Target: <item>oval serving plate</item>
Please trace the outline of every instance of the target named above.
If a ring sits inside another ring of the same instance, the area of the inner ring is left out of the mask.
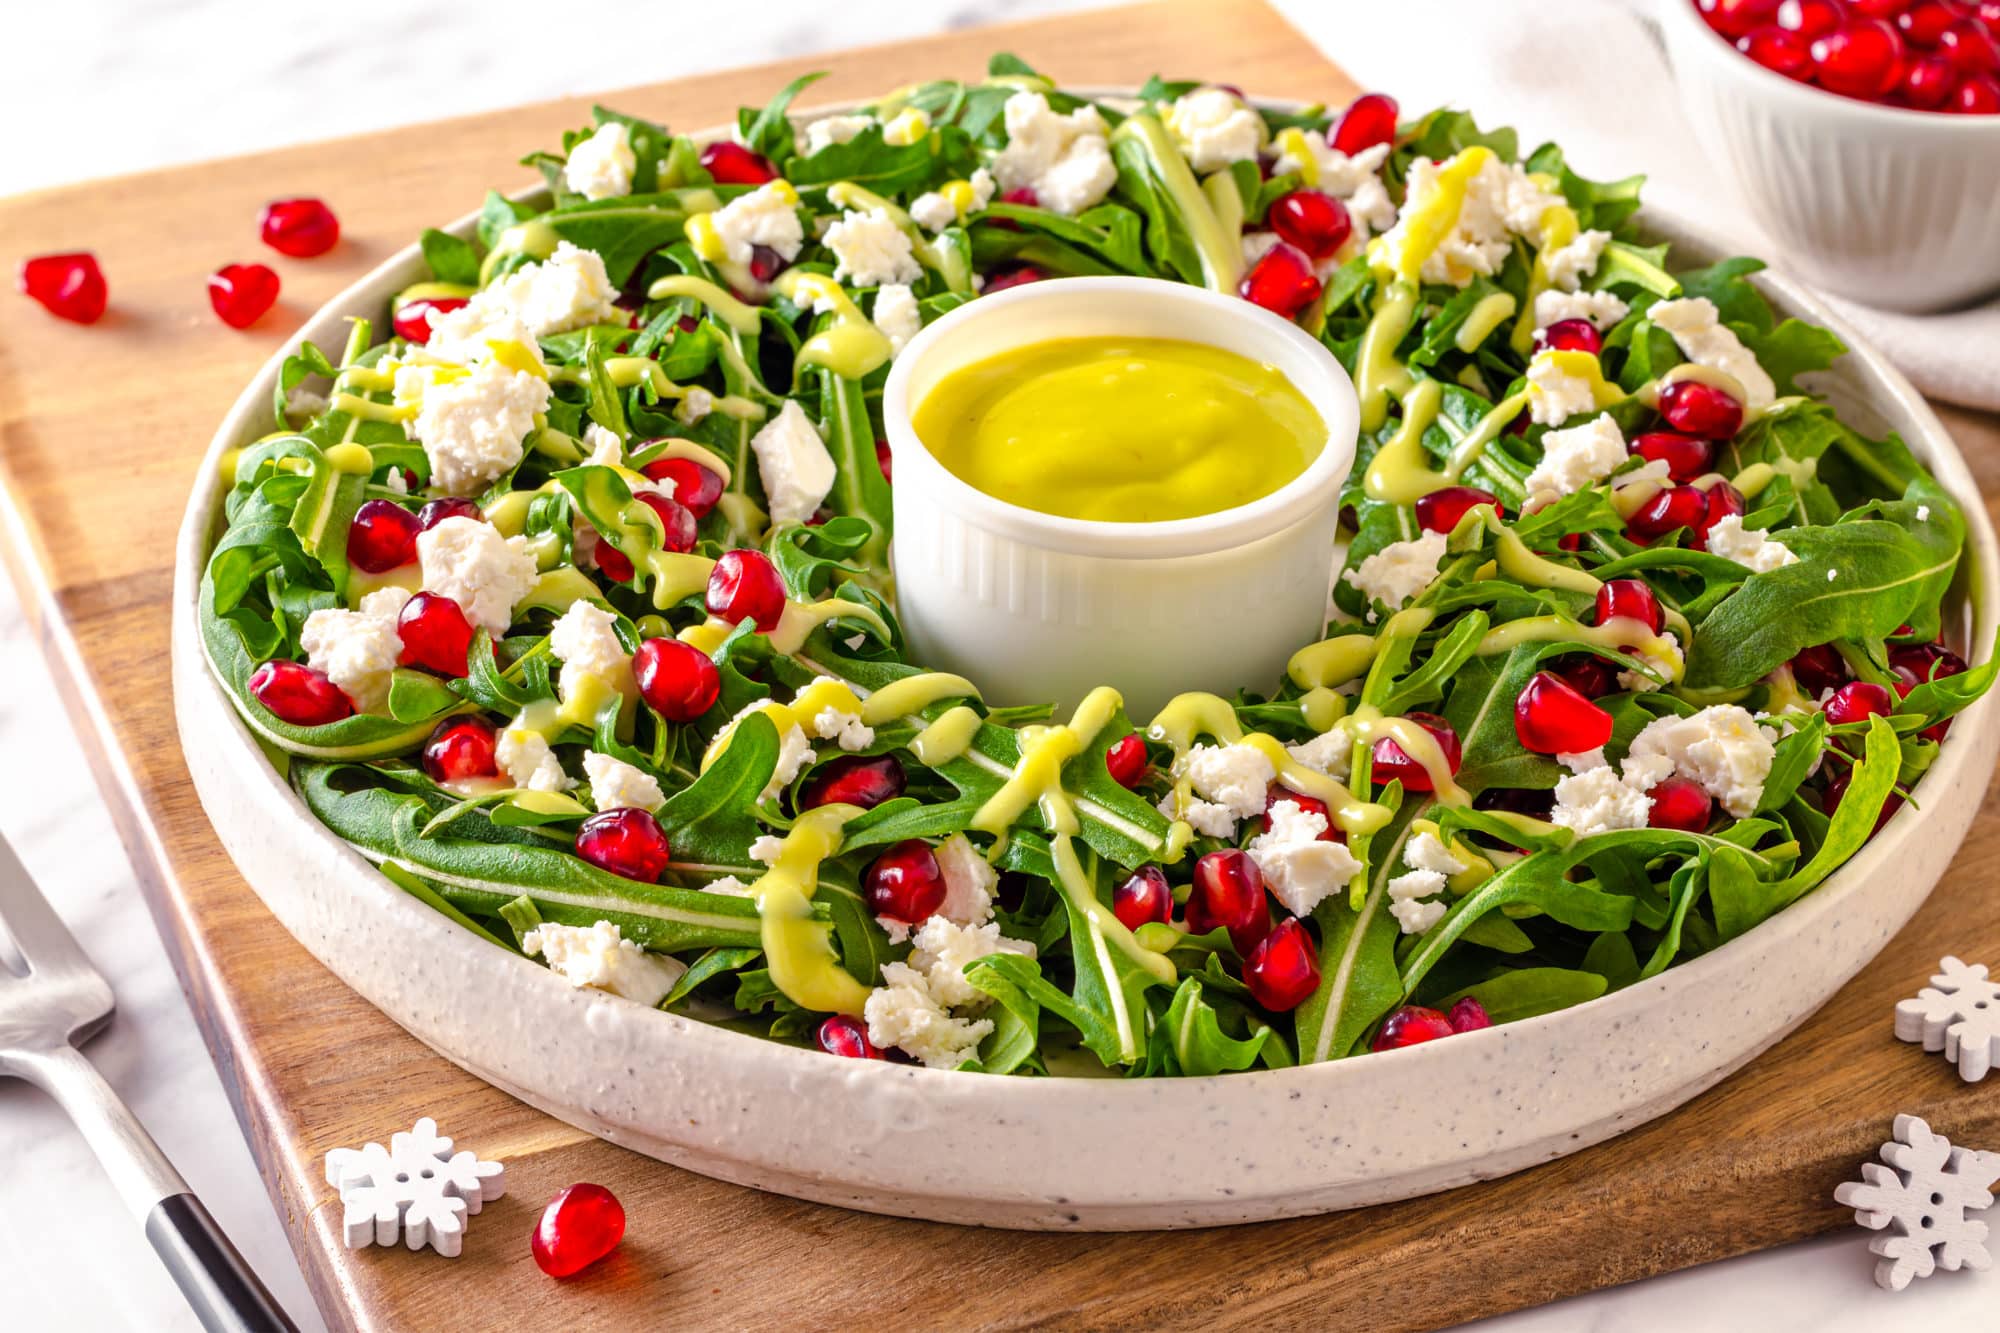
[[[1288,1069],[1193,1079],[1014,1078],[836,1059],[573,988],[537,963],[492,947],[399,889],[310,814],[255,742],[206,666],[198,626],[198,587],[222,500],[220,456],[265,432],[279,367],[302,340],[340,345],[349,315],[382,319],[392,293],[428,272],[414,243],[320,309],[243,391],[209,446],[178,537],[172,623],[174,696],[183,747],[203,806],[239,870],[286,929],[355,990],[449,1060],[529,1103],[592,1134],[706,1175],[819,1202],[940,1221],[1026,1229],[1159,1229],[1235,1223],[1317,1213],[1401,1199],[1505,1174],[1593,1145],[1669,1111],[1726,1077],[1798,1025],[1871,958],[1927,897],[1971,824],[2000,748],[1993,698],[1967,710],[1907,809],[1812,894],[1727,946],[1616,993],[1557,1013],[1384,1054]],[[1767,272],[1758,284],[1778,310],[1833,329],[1853,350],[1814,384],[1862,431],[1899,433],[1965,508],[1969,539],[1959,575],[1960,639],[1983,656],[1994,638],[2000,550],[1973,479],[1942,425],[1912,387],[1844,322],[1792,281]],[[1692,267],[1723,253],[1684,223],[1649,208],[1641,221]]]

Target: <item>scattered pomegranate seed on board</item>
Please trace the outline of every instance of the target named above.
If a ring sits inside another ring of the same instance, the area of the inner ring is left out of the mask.
[[[265,244],[292,258],[308,258],[324,254],[339,241],[340,227],[337,218],[324,202],[314,197],[273,201],[266,206],[260,218],[260,235]]]
[[[625,1232],[626,1220],[622,1206],[610,1190],[594,1183],[578,1183],[564,1189],[547,1204],[531,1237],[531,1247],[536,1262],[546,1274],[558,1278],[569,1277],[605,1257],[618,1245]]]
[[[109,289],[94,255],[86,252],[31,257],[21,264],[17,277],[17,289],[39,303],[53,315],[66,321],[87,325],[95,322],[104,314]]]
[[[261,264],[229,264],[208,278],[208,292],[211,305],[218,317],[233,328],[242,329],[249,327],[265,314],[277,300],[281,284],[275,272]]]

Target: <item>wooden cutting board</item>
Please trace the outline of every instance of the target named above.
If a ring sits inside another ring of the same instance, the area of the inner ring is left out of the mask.
[[[1206,1232],[1105,1237],[980,1231],[847,1212],[722,1185],[592,1139],[480,1083],[428,1050],[350,992],[285,933],[236,874],[200,813],[158,685],[166,675],[171,540],[202,448],[241,385],[306,314],[417,234],[466,210],[487,187],[528,184],[517,158],[588,118],[581,99],[0,200],[6,258],[90,247],[108,273],[113,306],[96,327],[64,325],[10,293],[0,307],[0,540],[267,1181],[321,1307],[335,1327],[939,1326],[1236,1324],[1429,1328],[1732,1255],[1846,1225],[1829,1194],[1881,1141],[1895,1112],[1914,1111],[1957,1140],[2000,1149],[2000,1078],[1971,1089],[1944,1062],[1890,1038],[1890,1010],[1949,951],[2000,965],[2000,821],[1990,800],[1959,859],[1915,922],[1803,1029],[1736,1077],[1669,1117],[1612,1142],[1505,1180],[1366,1212]],[[977,75],[991,50],[1010,49],[1071,84],[1135,84],[1153,72],[1226,81],[1266,95],[1341,102],[1355,85],[1260,3],[1155,4],[970,32],[627,91],[606,100],[681,128],[717,124],[810,67],[833,70],[810,100],[858,99],[922,77]],[[509,1171],[510,1193],[472,1223],[462,1258],[341,1248],[338,1208],[322,1178],[326,1150],[385,1136],[425,1114]],[[525,1239],[542,1202],[578,1179],[609,1185],[628,1208],[629,1237],[610,1261],[559,1285],[534,1268]],[[345,239],[319,260],[280,260],[255,241],[261,204],[291,194],[323,195],[341,215]],[[223,262],[256,259],[278,267],[286,288],[280,307],[248,333],[228,331],[206,309],[204,275]],[[2000,420],[1947,411],[1988,497],[2000,492]]]

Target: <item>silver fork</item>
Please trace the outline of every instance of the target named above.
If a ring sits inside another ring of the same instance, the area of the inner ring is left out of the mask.
[[[296,1329],[159,1148],[76,1045],[101,1031],[113,1014],[114,994],[38,889],[4,837],[0,835],[0,921],[28,969],[19,975],[0,962],[0,1076],[17,1076],[40,1087],[62,1105],[92,1149],[204,1327],[214,1333]]]

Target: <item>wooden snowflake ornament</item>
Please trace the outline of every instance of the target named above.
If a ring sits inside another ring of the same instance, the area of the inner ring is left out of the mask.
[[[504,1165],[479,1159],[470,1151],[453,1152],[453,1139],[438,1134],[434,1120],[425,1116],[408,1132],[395,1132],[387,1149],[373,1141],[361,1149],[335,1149],[327,1155],[326,1180],[341,1194],[345,1243],[349,1249],[395,1244],[399,1230],[409,1250],[429,1246],[444,1257],[456,1257],[461,1251],[466,1216],[504,1194]]]
[[[1989,1270],[1993,1261],[1986,1247],[1987,1224],[1972,1215],[1993,1205],[1992,1185],[2000,1181],[2000,1154],[1955,1147],[1916,1116],[1898,1115],[1893,1124],[1894,1139],[1880,1149],[1887,1166],[1870,1162],[1861,1166],[1862,1181],[1842,1183],[1835,1191],[1835,1201],[1855,1208],[1857,1224],[1881,1232],[1868,1246],[1881,1260],[1874,1271],[1877,1284],[1889,1290],[1902,1290],[1915,1277],[1929,1277],[1937,1268]]]
[[[1943,1051],[1948,1059],[1955,1061],[1962,1079],[1969,1082],[1981,1081],[2000,1059],[2000,983],[1989,979],[1986,965],[1969,965],[1949,955],[1940,963],[1940,971],[1916,997],[1900,1001],[1896,1007],[1895,1034],[1904,1041],[1921,1043],[1926,1052]]]

